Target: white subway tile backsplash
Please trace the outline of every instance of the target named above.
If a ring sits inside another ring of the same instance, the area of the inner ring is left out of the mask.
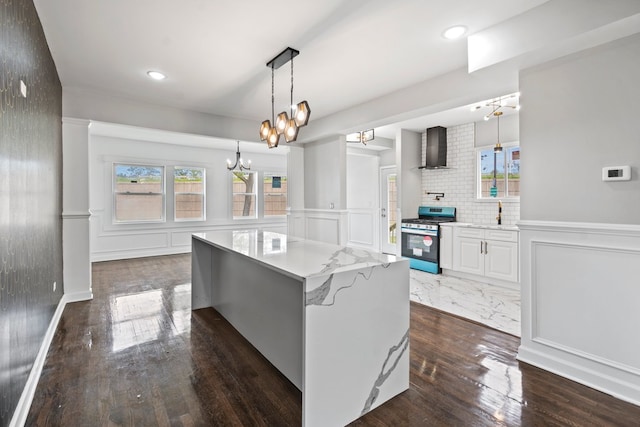
[[[457,220],[461,222],[480,223],[497,223],[496,218],[498,211],[497,201],[493,202],[477,201],[476,197],[475,168],[475,123],[470,123],[447,128],[447,169],[429,170],[431,169],[422,169],[422,193],[421,204],[431,206],[453,206],[457,208]],[[503,202],[502,217],[502,225],[513,225],[520,219],[520,202]],[[427,196],[426,192],[445,192],[445,197],[438,201],[433,200],[433,196]],[[422,133],[422,165],[425,159],[426,133]]]

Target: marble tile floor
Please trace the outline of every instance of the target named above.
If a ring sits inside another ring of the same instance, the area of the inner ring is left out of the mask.
[[[442,275],[437,275],[417,270],[410,269],[410,300],[475,321],[496,329],[520,337],[520,291],[491,284]]]

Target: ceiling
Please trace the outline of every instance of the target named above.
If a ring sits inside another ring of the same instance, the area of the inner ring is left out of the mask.
[[[295,2],[280,0],[209,1],[205,0],[34,0],[64,89],[106,94],[138,101],[256,122],[256,135],[259,122],[271,117],[271,71],[265,64],[288,46],[301,51],[294,61],[294,103],[306,99],[310,104],[312,122],[378,100],[396,92],[468,67],[467,37],[452,41],[441,36],[449,26],[461,24],[468,28],[467,36],[483,32],[548,2],[544,0],[459,0],[450,2],[418,0],[299,0]],[[437,118],[443,126],[481,120],[482,111],[471,119],[468,107],[460,107],[439,117],[431,114],[404,118],[377,119],[376,136],[392,137],[400,125],[423,129]],[[275,71],[275,113],[288,109],[290,94],[290,62]],[[158,70],[168,75],[164,81],[154,81],[145,74],[150,70]],[[367,118],[357,118],[364,124]]]

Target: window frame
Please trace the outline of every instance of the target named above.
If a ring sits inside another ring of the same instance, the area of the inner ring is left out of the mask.
[[[117,225],[130,224],[154,224],[166,223],[166,166],[161,164],[130,162],[112,162],[112,175],[111,179],[112,191],[112,223]],[[161,182],[161,192],[149,193],[141,193],[121,192],[117,191],[117,175],[116,168],[119,166],[136,166],[153,169],[157,168],[161,170],[160,176]],[[127,220],[118,220],[117,215],[117,203],[116,199],[119,194],[141,195],[145,195],[153,194],[162,196],[161,217],[160,219],[149,219]]]
[[[487,196],[486,197],[482,195],[482,170],[481,161],[482,163],[481,152],[489,150],[493,150],[493,145],[480,146],[475,148],[475,164],[476,166],[475,171],[476,201],[482,202],[499,200],[508,202],[512,201],[516,202],[520,200],[520,196],[508,196],[509,188],[508,165],[506,153],[508,150],[516,147],[520,148],[519,140],[506,143],[501,143],[501,145],[505,154],[504,159],[504,167],[505,195],[501,196],[499,195],[495,197]]]
[[[206,167],[202,166],[182,166],[174,165],[173,168],[173,221],[176,222],[206,222],[206,205],[207,201],[206,178]],[[176,177],[175,172],[179,169],[198,169],[202,171],[202,193],[182,192],[176,192],[175,179]],[[177,218],[177,199],[179,194],[193,194],[202,195],[202,215],[198,218]]]

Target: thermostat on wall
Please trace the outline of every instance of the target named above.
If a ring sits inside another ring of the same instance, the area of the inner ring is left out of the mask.
[[[602,172],[602,181],[627,181],[631,179],[631,170],[629,165],[625,166],[603,167]]]

